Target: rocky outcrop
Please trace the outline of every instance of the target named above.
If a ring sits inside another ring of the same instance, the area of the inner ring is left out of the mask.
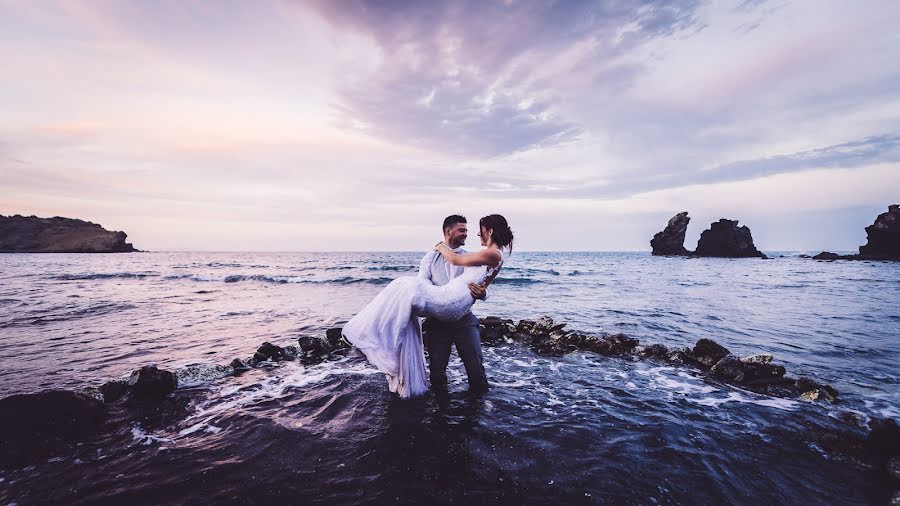
[[[650,242],[652,249],[652,255],[689,255],[690,253],[684,246],[686,232],[690,219],[687,212],[681,212],[671,218],[664,230],[654,235]]]
[[[872,225],[866,227],[867,237],[867,244],[859,247],[859,255],[868,259],[881,259],[900,260],[900,204],[889,205],[888,212],[880,214]]]
[[[164,397],[175,390],[178,384],[176,376],[171,372],[159,369],[155,366],[145,366],[133,371],[128,381],[128,387],[133,396],[140,399],[152,399]]]
[[[867,235],[867,243],[859,248],[859,253],[852,255],[840,255],[835,253],[824,251],[810,258],[817,260],[891,260],[895,261],[900,260],[900,204],[889,205],[888,212],[880,214],[872,225],[865,228]],[[802,254],[801,257],[809,258]]]
[[[0,215],[0,252],[9,253],[106,253],[139,251],[126,241],[127,233],[119,231],[107,231],[97,224],[80,220],[60,217],[48,218],[39,218],[35,216],[25,217],[18,215],[8,217]]]
[[[529,346],[536,352],[543,355],[559,356],[578,350],[589,351],[608,356],[639,357],[665,361],[670,364],[695,367],[711,379],[759,393],[782,397],[798,397],[811,401],[835,401],[839,393],[833,388],[802,377],[798,379],[787,377],[784,366],[771,363],[773,356],[765,354],[740,358],[734,355],[725,347],[709,339],[700,339],[692,348],[670,349],[661,344],[641,346],[638,340],[622,334],[593,335],[565,330],[566,323],[556,323],[549,317],[545,316],[535,320],[520,320],[517,324],[510,320],[491,316],[481,319],[479,328],[483,344],[487,346],[508,342],[518,342]]]
[[[694,255],[702,257],[727,257],[732,258],[753,257],[768,258],[755,248],[750,230],[745,226],[738,227],[738,220],[729,220],[724,218],[711,224],[710,228],[702,232]]]

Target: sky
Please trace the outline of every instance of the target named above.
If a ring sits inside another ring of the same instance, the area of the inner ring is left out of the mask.
[[[508,218],[520,250],[645,251],[651,238],[676,213],[687,210],[692,218],[685,245],[692,250],[701,232],[719,218],[736,219],[751,229],[757,247],[764,251],[854,251],[867,240],[864,228],[900,196],[900,1],[748,0],[400,1],[327,0],[63,1],[0,0],[0,215],[73,216],[126,232],[137,248],[148,250],[281,251],[423,251],[439,240],[445,215],[463,213],[474,230],[478,217],[498,212]],[[468,246],[478,247],[473,229]]]

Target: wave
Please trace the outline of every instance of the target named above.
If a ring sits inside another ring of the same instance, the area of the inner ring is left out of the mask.
[[[505,278],[500,276],[492,283],[497,284],[506,285],[521,286],[544,283],[544,281],[536,279],[530,278]]]
[[[51,279],[57,280],[68,281],[87,280],[124,278],[125,279],[140,279],[148,277],[155,277],[159,275],[155,273],[137,273],[121,272],[119,273],[94,273],[72,274],[64,274],[51,277]]]
[[[91,306],[71,309],[64,307],[51,308],[46,314],[31,314],[17,317],[5,324],[0,324],[0,328],[4,328],[33,325],[44,325],[50,323],[67,321],[82,318],[94,316],[100,316],[118,312],[138,308],[135,305],[123,303],[99,303]]]

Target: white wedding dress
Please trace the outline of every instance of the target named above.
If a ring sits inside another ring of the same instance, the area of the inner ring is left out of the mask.
[[[495,277],[502,265],[502,261],[495,267],[478,266],[466,267],[463,273],[441,286],[436,286],[425,280],[410,276],[401,277],[392,281],[366,306],[343,327],[342,333],[346,340],[362,351],[373,365],[386,374],[390,391],[397,393],[402,399],[424,394],[427,390],[424,351],[419,317],[429,316],[444,321],[457,321],[471,310],[474,300],[468,288],[469,283],[482,283],[486,279]]]

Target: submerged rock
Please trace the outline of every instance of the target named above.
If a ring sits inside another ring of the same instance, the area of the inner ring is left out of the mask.
[[[174,391],[177,387],[177,380],[175,375],[168,371],[159,369],[155,366],[144,366],[132,373],[128,381],[129,389],[133,396],[140,399],[153,399],[163,397]]]
[[[114,402],[123,396],[128,391],[128,380],[113,380],[105,383],[99,388],[105,402]]]
[[[138,251],[129,243],[125,242],[128,234],[120,231],[107,231],[97,224],[81,220],[61,217],[41,218],[34,216],[26,217],[18,215],[8,217],[0,215],[0,252],[70,253],[98,253],[131,252]]]
[[[659,232],[651,239],[650,244],[652,248],[652,255],[688,255],[691,253],[683,246],[686,232],[690,219],[687,212],[681,212],[672,217],[663,231]]]
[[[702,232],[695,252],[695,256],[708,257],[728,257],[732,258],[747,257],[755,257],[766,258],[766,256],[755,248],[750,230],[747,226],[738,227],[738,220],[723,219],[711,224],[710,228]]]
[[[0,399],[0,410],[4,415],[0,417],[0,467],[25,464],[59,452],[70,444],[98,432],[105,418],[105,410],[102,402],[93,397],[79,393],[61,390],[48,390],[31,394],[19,394]]]

